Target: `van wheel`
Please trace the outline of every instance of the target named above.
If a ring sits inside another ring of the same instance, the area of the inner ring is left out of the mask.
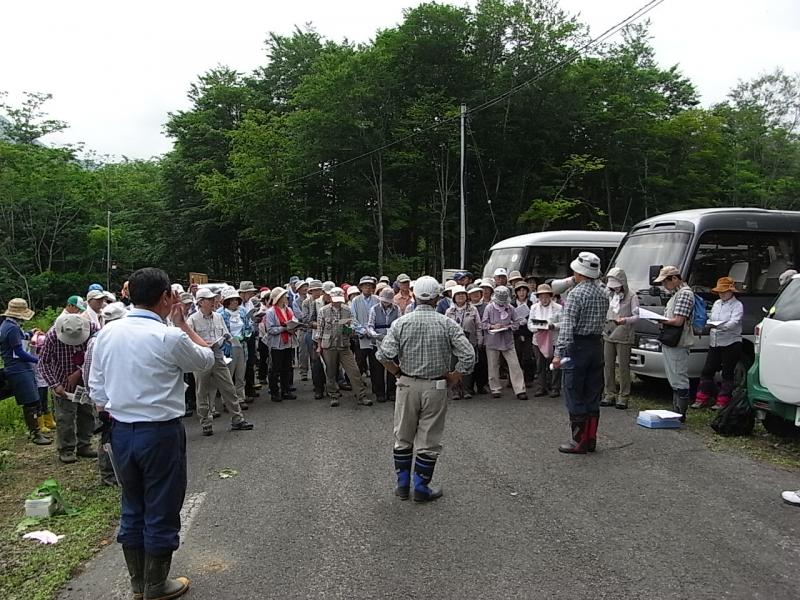
[[[793,422],[784,419],[774,414],[767,414],[762,422],[765,428],[769,433],[782,438],[787,438],[791,439],[800,438],[800,428],[796,427]]]

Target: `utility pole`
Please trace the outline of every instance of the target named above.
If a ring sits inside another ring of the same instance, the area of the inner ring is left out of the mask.
[[[111,212],[109,209],[107,212],[107,279],[106,290],[110,289],[111,262],[111,257],[110,253],[111,249],[111,230],[110,226],[111,222]]]
[[[461,104],[460,121],[461,144],[460,161],[460,269],[465,270],[466,252],[466,227],[465,204],[465,125],[467,110],[466,104]]]

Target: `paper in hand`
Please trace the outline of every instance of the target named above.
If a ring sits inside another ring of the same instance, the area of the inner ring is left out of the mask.
[[[642,307],[639,307],[639,317],[645,319],[653,321],[660,321],[669,320],[664,316],[659,314]]]

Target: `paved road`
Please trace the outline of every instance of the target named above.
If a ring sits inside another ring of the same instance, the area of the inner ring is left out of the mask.
[[[450,598],[769,599],[798,599],[798,561],[800,557],[800,511],[780,503],[779,491],[800,484],[799,476],[737,456],[709,452],[697,436],[688,432],[646,430],[635,425],[633,412],[603,409],[597,455],[567,456],[554,451],[567,433],[565,412],[558,399],[518,401],[508,392],[502,400],[476,399],[450,404],[444,454],[435,476],[445,487],[445,498],[426,506],[397,500],[393,495],[391,452],[392,404],[356,408],[351,401],[334,410],[312,398],[307,384],[302,384],[300,399],[279,404],[259,400],[247,414],[256,425],[254,432],[228,433],[219,421],[213,438],[201,438],[196,421],[188,423],[190,478],[182,549],[177,553],[173,572],[192,576],[193,590],[186,598],[236,600],[274,598]],[[61,596],[62,600],[128,598],[121,555],[115,546],[101,553]],[[226,467],[240,471],[233,479],[220,479],[216,473]]]

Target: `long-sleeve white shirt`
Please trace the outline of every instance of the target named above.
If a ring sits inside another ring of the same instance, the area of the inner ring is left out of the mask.
[[[720,325],[711,328],[710,337],[710,345],[713,347],[722,347],[731,345],[742,340],[742,331],[743,305],[735,296],[726,301],[719,299],[714,302],[709,320],[715,322],[721,321]]]
[[[158,315],[147,310],[132,309],[127,318],[111,322],[98,333],[94,346],[89,378],[92,400],[107,410],[114,419],[123,422],[160,422],[182,417],[185,411],[183,372],[208,370],[214,365],[214,355],[211,349],[196,345],[181,329],[167,326]]]

